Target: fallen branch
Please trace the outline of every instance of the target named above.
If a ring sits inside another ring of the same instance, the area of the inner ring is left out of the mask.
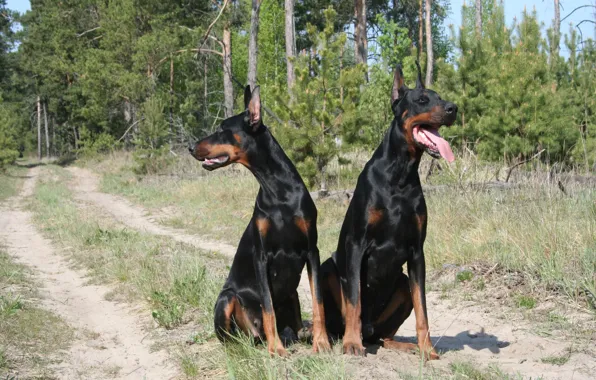
[[[517,163],[512,166],[508,169],[508,172],[505,181],[505,183],[508,183],[509,180],[512,172],[515,168],[532,160],[536,158],[542,154],[545,150],[546,149],[543,149],[537,153],[533,156],[528,159]]]

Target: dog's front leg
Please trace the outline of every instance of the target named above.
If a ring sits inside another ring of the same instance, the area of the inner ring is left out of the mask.
[[[331,349],[326,329],[325,320],[325,315],[323,301],[323,296],[321,287],[320,272],[320,261],[319,252],[315,242],[315,246],[310,248],[309,250],[307,262],[307,268],[313,304],[313,352],[330,351]]]
[[[278,334],[275,315],[269,282],[267,266],[268,258],[268,254],[265,248],[265,243],[270,224],[269,219],[256,219],[257,232],[255,238],[255,256],[254,261],[256,276],[260,291],[261,297],[261,304],[263,319],[263,327],[267,343],[269,354],[277,354],[281,356],[286,356],[287,352],[284,347]]]
[[[413,305],[416,319],[416,328],[418,344],[421,354],[427,360],[434,360],[439,359],[439,356],[433,348],[430,336],[426,304],[425,285],[425,260],[422,246],[416,250],[408,261],[408,272]]]

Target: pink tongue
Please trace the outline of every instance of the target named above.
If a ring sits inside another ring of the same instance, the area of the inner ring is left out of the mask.
[[[453,153],[448,142],[440,136],[437,130],[431,129],[424,129],[425,134],[431,142],[433,142],[437,147],[441,156],[449,162],[454,162],[455,158]]]

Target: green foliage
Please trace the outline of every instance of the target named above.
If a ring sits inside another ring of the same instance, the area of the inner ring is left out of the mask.
[[[137,149],[135,150],[134,157],[136,163],[135,172],[140,174],[157,173],[162,171],[170,165],[172,157],[169,155],[170,147],[168,141],[169,134],[164,112],[164,104],[160,99],[154,96],[148,99],[142,106],[142,113],[143,117],[135,142]]]
[[[467,145],[483,158],[493,160],[522,160],[544,149],[543,159],[571,162],[571,151],[578,152],[576,147],[580,138],[579,128],[569,118],[570,113],[579,116],[579,112],[570,111],[569,102],[573,103],[574,94],[563,86],[559,87],[548,63],[548,56],[535,13],[524,13],[520,23],[511,28],[506,27],[502,5],[491,5],[487,8],[490,17],[485,21],[482,38],[475,35],[472,17],[464,17],[464,22],[456,43],[460,51],[456,68],[444,62],[439,62],[437,89],[442,96],[457,103],[461,111],[458,116],[459,123],[444,132],[444,136],[453,140],[456,145]],[[582,64],[582,71],[593,72],[593,66]],[[464,16],[470,9],[464,8]],[[593,73],[587,76],[593,81]]]
[[[100,154],[104,154],[111,153],[120,146],[112,135],[103,132],[95,136],[86,128],[81,128],[80,133],[79,148],[78,153],[86,157],[94,157]]]
[[[358,133],[360,125],[360,116],[357,111],[360,94],[359,87],[364,83],[364,72],[362,67],[343,67],[343,53],[346,42],[346,34],[335,34],[333,27],[336,13],[331,7],[325,11],[326,21],[325,29],[320,32],[311,24],[308,29],[310,39],[317,47],[317,55],[313,57],[302,55],[296,60],[296,84],[291,90],[294,100],[291,105],[287,105],[287,94],[282,87],[277,92],[277,98],[279,114],[284,120],[284,124],[278,127],[277,134],[306,182],[311,186],[319,182],[323,188],[326,182],[325,169],[329,162],[339,154],[340,147],[336,138],[342,137],[352,141]]]
[[[377,20],[380,30],[380,34],[378,38],[378,43],[380,47],[382,60],[390,67],[395,68],[397,65],[402,63],[403,58],[409,54],[410,47],[412,42],[408,36],[408,30],[405,28],[399,27],[395,22],[386,20],[381,13],[377,15]]]
[[[13,163],[19,155],[18,150],[16,134],[20,128],[20,121],[16,118],[14,113],[10,111],[7,105],[2,103],[2,99],[0,96],[0,171],[4,170],[7,165]]]

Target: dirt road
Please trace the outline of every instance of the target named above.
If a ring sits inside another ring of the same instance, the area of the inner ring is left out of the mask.
[[[151,322],[132,309],[131,305],[118,304],[106,301],[104,297],[111,289],[105,286],[87,285],[86,273],[78,270],[72,270],[68,261],[58,252],[53,249],[52,243],[41,235],[31,222],[31,213],[24,209],[25,200],[33,193],[36,179],[40,172],[41,168],[32,168],[29,172],[20,196],[7,200],[0,208],[0,243],[5,244],[9,254],[19,262],[32,268],[37,282],[42,285],[43,307],[60,316],[70,325],[76,329],[76,337],[66,358],[55,370],[56,376],[66,379],[167,379],[176,377],[176,370],[168,364],[168,355],[162,352],[152,352],[150,339],[142,340],[148,333],[143,327]]]
[[[168,378],[176,376],[174,370],[166,365],[166,354],[159,352],[150,352],[150,343],[143,339],[144,333],[143,327],[147,322],[124,306],[105,301],[104,296],[110,288],[99,286],[86,286],[83,273],[72,271],[66,261],[51,249],[51,243],[39,235],[30,222],[30,214],[22,209],[23,200],[31,194],[39,169],[32,169],[22,194],[6,204],[11,206],[0,210],[0,239],[8,243],[9,251],[22,262],[34,268],[45,287],[46,307],[62,316],[82,333],[70,352],[70,358],[60,369],[60,375],[65,378]],[[533,331],[531,323],[515,310],[492,310],[472,302],[457,302],[441,298],[439,292],[431,291],[428,296],[430,324],[433,342],[442,355],[442,360],[426,364],[432,368],[446,369],[452,364],[461,362],[470,363],[483,367],[494,364],[506,373],[520,375],[525,378],[566,379],[589,379],[596,370],[596,359],[590,354],[574,349],[574,342],[537,336]],[[99,178],[87,169],[72,167],[72,187],[78,200],[102,208],[120,222],[132,228],[150,233],[169,237],[205,250],[216,251],[231,257],[236,250],[231,245],[205,240],[178,230],[162,226],[142,208],[120,197],[100,192],[98,188]],[[366,358],[349,358],[348,364],[355,377],[367,379],[394,377],[397,369],[412,368],[410,372],[417,373],[418,363],[416,356],[399,353],[372,346]],[[415,322],[413,314],[398,333],[397,339],[410,340],[415,336]],[[310,299],[308,284],[305,280],[301,287],[302,304],[309,310]],[[547,357],[569,357],[566,361],[557,365],[548,363]],[[110,368],[120,368],[115,375],[107,372]],[[84,334],[82,331],[90,331],[96,334]],[[98,376],[88,377],[89,372]]]
[[[541,362],[544,358],[567,355],[567,350],[573,347],[573,342],[560,341],[543,338],[532,333],[530,323],[519,314],[514,312],[505,317],[502,311],[492,313],[470,302],[453,306],[451,301],[441,299],[439,292],[429,292],[428,298],[431,330],[436,348],[444,353],[441,361],[430,364],[440,367],[446,366],[450,363],[462,361],[476,363],[480,366],[495,364],[505,372],[534,378],[539,377],[553,379],[589,379],[596,369],[596,361],[593,357],[583,353],[571,353],[567,362],[561,365],[555,365]],[[160,235],[164,235],[206,250],[215,250],[232,257],[236,248],[224,243],[208,241],[181,231],[161,226],[152,219],[146,210],[119,197],[99,192],[98,188],[99,178],[89,170],[73,167],[68,169],[74,176],[75,189],[79,198],[92,203],[105,209],[121,222],[129,227]],[[406,360],[416,366],[416,357],[392,352],[381,348],[377,350],[375,354],[369,354],[365,359],[355,359],[353,364],[357,364],[359,375],[364,378],[376,378],[390,376],[393,367]],[[398,338],[412,339],[415,335],[415,319],[413,313],[398,333]],[[310,297],[308,283],[304,274],[300,292],[304,309],[310,309]]]

